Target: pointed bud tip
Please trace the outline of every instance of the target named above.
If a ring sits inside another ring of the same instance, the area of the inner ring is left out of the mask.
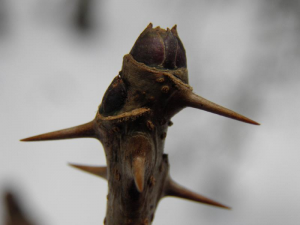
[[[137,189],[140,193],[143,192],[144,188],[145,172],[145,158],[143,157],[136,157],[133,161],[132,167],[132,171],[134,179],[135,184]]]
[[[137,189],[140,193],[142,193],[144,188],[144,185],[142,181],[139,181],[135,180],[135,182]]]
[[[171,32],[176,36],[178,36],[177,29],[177,24],[176,24],[172,27]]]

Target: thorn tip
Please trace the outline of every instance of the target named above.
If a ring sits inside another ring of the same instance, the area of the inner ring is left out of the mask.
[[[208,100],[197,95],[192,92],[186,92],[183,96],[184,102],[187,106],[200,109],[229,118],[243,122],[255,125],[260,125],[260,124],[246,117],[226,108],[219,105]]]
[[[202,203],[214,206],[219,207],[226,209],[231,209],[230,207],[226,206],[215,201],[207,198],[201,195],[191,191],[182,186],[181,186],[175,182],[170,178],[169,179],[166,187],[165,194],[167,196],[172,196],[177,197]]]
[[[69,163],[67,164],[72,167],[83,171],[89,173],[103,178],[107,180],[107,167],[90,166],[81,165]]]
[[[93,126],[93,121],[91,121],[91,122],[74,127],[56,131],[43,134],[23,139],[19,140],[23,142],[39,141],[58,140],[64,139],[81,138],[94,138],[95,136],[95,132]]]

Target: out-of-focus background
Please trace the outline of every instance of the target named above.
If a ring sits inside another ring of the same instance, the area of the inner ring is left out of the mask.
[[[243,225],[262,224],[291,225],[300,223],[300,176],[299,98],[300,44],[300,1],[296,0],[221,0],[175,1],[155,0],[147,1],[61,0],[0,0],[0,194],[9,189],[17,193],[27,213],[40,225],[94,225],[102,224],[106,209],[107,182],[103,180],[68,167],[67,162],[95,165],[105,165],[105,158],[101,143],[92,139],[81,139],[49,142],[21,143],[19,139],[84,123],[93,119],[106,89],[121,68],[123,55],[129,52],[137,37],[151,21],[154,26],[171,27],[176,24],[187,54],[190,84],[199,95],[260,122],[261,126],[249,125],[194,109],[185,109],[173,118],[174,125],[169,129],[165,151],[169,156],[172,177],[179,183],[195,191],[232,207],[230,211],[173,198],[162,199],[158,207],[153,224],[199,224],[214,225],[218,224]],[[4,214],[4,207],[0,204],[0,219]]]

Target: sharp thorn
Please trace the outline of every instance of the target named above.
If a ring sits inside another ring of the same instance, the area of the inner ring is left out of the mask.
[[[227,209],[231,209],[230,207],[226,206],[215,201],[207,198],[203,196],[193,192],[178,184],[171,179],[169,177],[169,180],[167,184],[165,192],[165,196],[170,196],[177,197],[202,203],[206,204],[223,208]]]
[[[22,141],[26,142],[35,141],[39,141],[58,140],[63,139],[82,138],[93,138],[95,137],[94,124],[92,120],[91,122],[74,127],[61,130],[43,134],[23,139],[19,140]]]
[[[142,192],[144,188],[145,172],[145,158],[140,156],[133,158],[132,167],[132,171],[134,179],[135,184],[138,191],[141,192]]]
[[[236,120],[255,125],[260,125],[260,124],[246,117],[226,108],[216,104],[191,92],[186,92],[183,96],[183,100],[187,106],[200,109],[203,110],[216,114],[226,117]]]
[[[107,167],[102,167],[88,166],[73,164],[69,163],[69,166],[76,168],[83,171],[100,177],[107,180]]]

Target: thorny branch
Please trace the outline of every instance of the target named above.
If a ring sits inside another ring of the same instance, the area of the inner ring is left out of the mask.
[[[124,56],[123,65],[119,75],[115,77],[106,92],[95,118],[91,122],[75,127],[27,138],[21,141],[38,141],[88,137],[98,139],[102,144],[105,152],[107,167],[96,167],[77,165],[71,165],[77,168],[96,175],[108,180],[108,195],[106,216],[104,223],[108,225],[118,225],[122,224],[135,225],[147,225],[152,223],[157,206],[161,198],[168,196],[173,196],[208,204],[224,208],[228,207],[188,190],[173,181],[170,176],[168,157],[164,152],[164,144],[168,128],[172,124],[171,118],[185,107],[193,107],[247,123],[258,125],[258,123],[232,111],[209,101],[192,92],[192,88],[188,83],[188,75],[185,50],[176,30],[176,25],[171,29],[164,30],[159,27],[153,28],[150,23],[137,40],[129,54]]]

